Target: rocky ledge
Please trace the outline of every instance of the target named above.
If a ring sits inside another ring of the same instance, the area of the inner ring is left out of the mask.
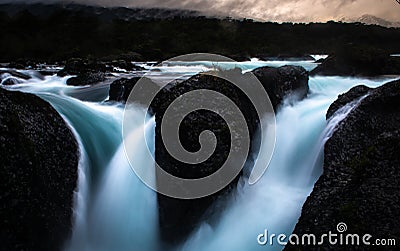
[[[135,65],[127,59],[123,59],[110,61],[93,60],[74,58],[65,62],[64,68],[57,73],[58,76],[77,75],[67,80],[67,84],[70,85],[76,86],[91,85],[103,82],[110,76],[111,72],[126,71],[143,70],[143,68]]]
[[[47,102],[31,94],[7,91],[0,88],[0,148],[1,153],[0,158],[1,167],[0,172],[0,206],[1,230],[0,235],[2,250],[60,250],[63,246],[71,231],[72,223],[73,194],[77,183],[77,168],[79,159],[78,146],[71,131],[62,118]]]
[[[25,80],[32,78],[28,75],[15,70],[0,70],[0,84],[3,85],[14,85],[22,83]]]
[[[217,171],[225,161],[230,150],[231,140],[228,126],[220,116],[210,111],[200,110],[191,113],[181,122],[179,130],[181,142],[184,148],[191,152],[197,152],[200,147],[198,140],[200,133],[205,130],[211,130],[217,138],[217,146],[212,156],[203,163],[192,165],[178,161],[170,156],[163,143],[161,133],[161,123],[164,113],[171,103],[183,94],[194,90],[203,89],[213,90],[230,98],[239,108],[245,117],[250,135],[252,140],[259,123],[259,118],[249,98],[239,89],[224,79],[204,74],[198,74],[185,81],[171,83],[159,93],[152,105],[156,118],[155,156],[157,163],[162,163],[162,168],[172,175],[188,179],[195,179],[205,177]],[[158,194],[159,214],[161,237],[168,243],[176,243],[187,237],[196,226],[211,204],[227,195],[231,189],[236,187],[240,174],[229,186],[217,193],[200,199],[185,200],[172,198]],[[306,97],[308,90],[308,72],[301,67],[287,66],[278,68],[263,67],[253,71],[268,93],[276,110],[286,95],[293,95],[300,98]],[[135,85],[136,80],[119,82],[115,86],[120,92],[122,84]],[[117,100],[121,100],[128,95],[118,92]],[[204,102],[221,102],[216,98],[215,100],[204,100]],[[257,151],[257,144],[253,144],[251,151]],[[235,74],[242,75],[241,70],[235,69]],[[112,84],[110,92],[110,98],[114,88]],[[248,163],[252,163],[252,159],[248,157]],[[198,97],[200,102],[205,97]],[[124,90],[133,89],[131,87]]]
[[[309,90],[308,82],[309,74],[303,67],[297,66],[283,66],[278,68],[270,67],[261,67],[254,70],[252,72],[258,79],[267,92],[275,110],[287,95],[291,95],[297,99],[302,99],[306,97]],[[140,77],[136,77],[129,79],[123,78],[115,81],[110,85],[109,98],[110,101],[126,102],[130,93],[136,84]],[[154,84],[149,79],[148,81],[150,85]],[[234,70],[238,71],[240,70],[236,69]]]
[[[394,238],[397,243],[400,239],[400,227],[398,223],[400,216],[400,123],[400,79],[386,84],[376,89],[370,89],[364,86],[356,87],[340,97],[330,108],[327,116],[328,120],[335,111],[347,103],[368,94],[337,127],[335,132],[325,145],[325,156],[323,173],[303,207],[301,216],[293,232],[298,235],[314,233],[318,237],[331,231],[337,234],[336,227],[338,223],[344,222],[348,228],[346,233],[363,235],[368,234],[372,235],[371,242],[378,238]],[[365,246],[330,246],[326,242],[324,246],[287,246],[285,250],[326,250],[330,249],[341,250],[364,250]]]

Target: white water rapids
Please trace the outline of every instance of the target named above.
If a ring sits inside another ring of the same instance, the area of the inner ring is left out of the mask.
[[[50,76],[44,80],[34,79],[8,88],[36,94],[50,103],[65,119],[73,130],[80,144],[81,156],[79,178],[74,211],[75,215],[73,235],[71,239],[66,245],[66,250],[79,251],[164,250],[163,244],[159,241],[156,193],[143,184],[131,169],[124,152],[122,141],[122,128],[123,106],[116,104],[105,103],[108,89],[107,85],[92,87],[70,87],[65,84],[66,78]],[[228,200],[213,206],[212,210],[220,210],[219,217],[202,223],[185,242],[173,248],[177,250],[264,250],[268,247],[257,244],[257,236],[266,229],[271,233],[290,235],[300,215],[303,203],[312,190],[314,184],[322,172],[323,146],[335,127],[356,104],[341,109],[329,122],[324,118],[330,104],[342,93],[359,84],[376,87],[388,82],[389,78],[372,80],[337,77],[311,77],[309,82],[310,92],[306,99],[296,102],[286,101],[277,114],[277,139],[274,154],[268,169],[259,182],[250,186],[243,176],[236,190]],[[135,164],[142,168],[153,168],[153,160],[145,157],[146,145],[144,136],[133,130],[129,137],[137,142]],[[197,63],[189,66],[164,66],[161,71],[172,71],[195,72]],[[149,119],[145,127],[151,137],[146,140],[154,152],[154,119]],[[259,60],[234,65],[241,66],[244,71],[260,66]],[[280,250],[284,248],[276,244],[267,250]],[[310,62],[300,62],[296,64],[305,64],[310,69]],[[137,128],[143,126],[138,119]]]

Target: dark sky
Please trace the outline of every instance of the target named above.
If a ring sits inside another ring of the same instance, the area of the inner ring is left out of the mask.
[[[393,0],[292,0],[30,0],[0,0],[0,3],[9,2],[75,2],[108,6],[145,7],[156,7],[179,8],[202,11],[212,14],[220,14],[238,17],[244,17],[268,21],[276,21],[280,22],[287,21],[302,22],[317,21],[340,20],[353,20],[365,14],[369,14],[391,21],[400,21],[400,5]]]

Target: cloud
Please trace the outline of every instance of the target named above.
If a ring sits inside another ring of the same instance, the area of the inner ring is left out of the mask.
[[[14,0],[13,2],[46,2],[50,3],[59,2],[75,2],[105,6],[146,7],[175,8],[195,10],[212,14],[218,14],[227,15],[235,17],[250,18],[267,21],[274,21],[283,22],[287,21],[296,22],[324,21],[333,20],[340,20],[344,19],[348,20],[355,19],[365,14],[369,14],[391,21],[400,21],[400,5],[393,0],[77,0],[73,1],[63,0],[38,0],[28,1]],[[0,0],[0,2],[11,2],[10,0]]]

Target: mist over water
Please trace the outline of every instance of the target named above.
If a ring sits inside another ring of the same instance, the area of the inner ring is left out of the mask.
[[[9,88],[36,94],[50,103],[63,116],[75,133],[81,149],[81,159],[79,169],[79,179],[75,204],[75,219],[72,239],[66,245],[66,250],[77,251],[138,250],[164,250],[158,232],[157,195],[137,178],[130,165],[136,165],[147,170],[153,170],[155,162],[144,153],[147,149],[146,140],[152,152],[154,152],[154,119],[149,118],[145,125],[139,120],[132,119],[133,123],[131,132],[126,139],[135,142],[134,154],[135,158],[134,163],[129,163],[122,143],[122,131],[123,109],[121,105],[102,102],[107,97],[108,87],[70,87],[65,84],[66,78],[51,76],[41,80],[34,78],[24,83]],[[372,87],[380,86],[390,79],[360,79],[337,77],[311,77],[309,82],[310,92],[307,98],[301,101],[294,101],[288,97],[277,113],[277,134],[275,151],[268,169],[258,183],[249,186],[246,175],[242,177],[237,188],[227,199],[212,206],[210,212],[217,212],[218,217],[208,218],[182,243],[173,249],[180,250],[266,250],[257,243],[257,236],[267,230],[271,233],[290,235],[300,215],[302,206],[322,171],[323,155],[323,145],[332,133],[335,127],[357,103],[346,106],[335,114],[331,120],[326,121],[325,116],[330,104],[342,93],[357,85],[362,84]],[[211,66],[207,63],[196,63],[197,67],[185,65],[166,66],[161,70],[173,74],[180,72],[193,74]],[[245,71],[257,67],[262,63],[255,61],[235,64]],[[139,108],[132,108],[138,116],[144,111]],[[275,244],[270,250],[280,250],[284,247]],[[309,68],[308,62],[297,62]],[[147,140],[142,133],[143,129],[147,131]],[[90,99],[97,102],[81,101]]]
[[[270,234],[283,234],[287,236],[291,234],[300,215],[302,206],[308,196],[311,192],[314,184],[322,172],[323,156],[323,145],[331,135],[336,125],[357,105],[356,103],[339,110],[332,119],[326,121],[325,116],[330,104],[336,99],[338,94],[344,93],[354,86],[364,84],[370,87],[380,86],[384,81],[363,80],[337,77],[314,77],[310,79],[310,93],[308,99],[294,103],[290,102],[290,98],[286,100],[286,104],[281,107],[276,116],[277,123],[276,127],[277,131],[275,151],[268,169],[260,181],[252,186],[246,182],[247,177],[243,177],[235,194],[224,210],[222,216],[217,222],[203,223],[195,233],[182,245],[181,250],[265,250],[265,246],[260,246],[257,241],[257,236],[267,229]],[[275,239],[275,245],[267,250],[280,250],[284,248],[278,245]]]

